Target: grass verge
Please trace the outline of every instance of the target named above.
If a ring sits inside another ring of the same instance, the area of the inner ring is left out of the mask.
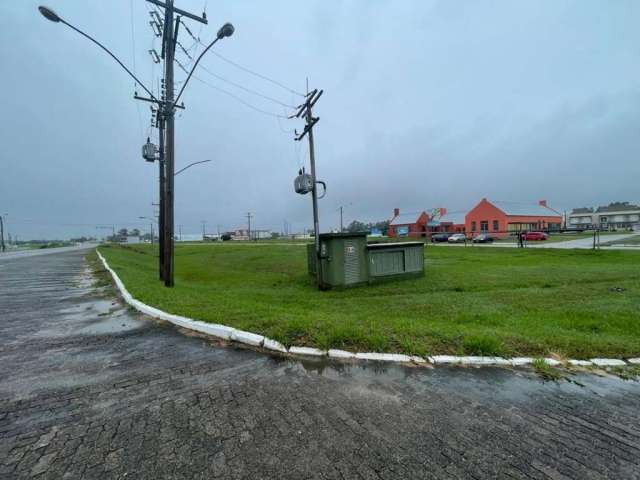
[[[550,381],[557,381],[563,378],[563,376],[560,370],[547,364],[543,358],[538,358],[534,360],[533,365],[532,365],[537,374],[545,380]]]
[[[319,292],[306,272],[306,253],[304,245],[242,245],[226,243],[194,246],[178,245],[176,249],[176,287],[167,290],[157,279],[157,251],[150,245],[99,247],[135,298],[169,312],[267,335],[287,345],[302,345],[363,351],[384,351],[423,355],[444,354],[545,356],[553,352],[572,358],[640,356],[640,252],[538,249],[440,248],[426,247],[426,277],[338,291]]]

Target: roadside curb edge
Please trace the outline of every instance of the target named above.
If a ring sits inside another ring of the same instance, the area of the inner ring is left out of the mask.
[[[209,335],[221,339],[264,349],[268,351],[285,353],[293,357],[325,357],[334,359],[359,360],[370,360],[397,363],[412,363],[420,365],[427,363],[438,365],[505,366],[524,366],[533,364],[536,359],[532,357],[519,357],[509,358],[485,356],[465,356],[439,355],[424,357],[403,354],[370,352],[360,352],[354,353],[341,350],[331,350],[327,351],[314,348],[293,346],[287,348],[279,342],[259,334],[244,331],[220,324],[214,324],[172,314],[148,305],[134,298],[129,292],[115,271],[111,267],[96,247],[96,252],[104,266],[111,275],[120,293],[127,304],[144,314],[167,321],[175,325]],[[566,364],[576,366],[591,366],[595,367],[632,365],[637,363],[639,359],[632,359],[628,362],[621,359],[594,358],[589,360],[577,360],[569,359]],[[552,358],[544,358],[545,364],[552,366],[559,366],[562,362]]]

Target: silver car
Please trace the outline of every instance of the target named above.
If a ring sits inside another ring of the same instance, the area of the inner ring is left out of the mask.
[[[467,239],[466,235],[461,233],[456,234],[452,235],[448,238],[448,243],[465,243]]]

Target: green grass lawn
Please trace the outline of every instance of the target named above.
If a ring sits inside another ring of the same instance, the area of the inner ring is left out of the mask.
[[[426,277],[350,289],[319,292],[306,272],[306,250],[304,245],[237,245],[225,243],[202,246],[176,246],[176,287],[166,289],[157,278],[157,252],[151,245],[122,246],[101,246],[100,250],[136,298],[169,312],[230,326],[266,335],[283,343],[363,351],[386,351],[416,354],[543,355],[554,353],[574,358],[640,356],[640,252],[534,249],[464,248],[426,248]]]

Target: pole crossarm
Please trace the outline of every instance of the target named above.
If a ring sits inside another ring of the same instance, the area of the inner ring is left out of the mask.
[[[157,104],[163,107],[164,103],[164,102],[158,100],[153,98],[142,97],[136,94],[134,94],[133,98],[139,100]],[[174,108],[183,109],[185,109],[184,103],[180,105],[174,105]]]
[[[209,24],[205,14],[201,17],[190,13],[184,10],[172,6],[173,11],[178,14],[199,22],[205,24]],[[166,9],[167,7],[166,3],[158,0],[147,0],[147,2],[154,4],[158,6]]]

